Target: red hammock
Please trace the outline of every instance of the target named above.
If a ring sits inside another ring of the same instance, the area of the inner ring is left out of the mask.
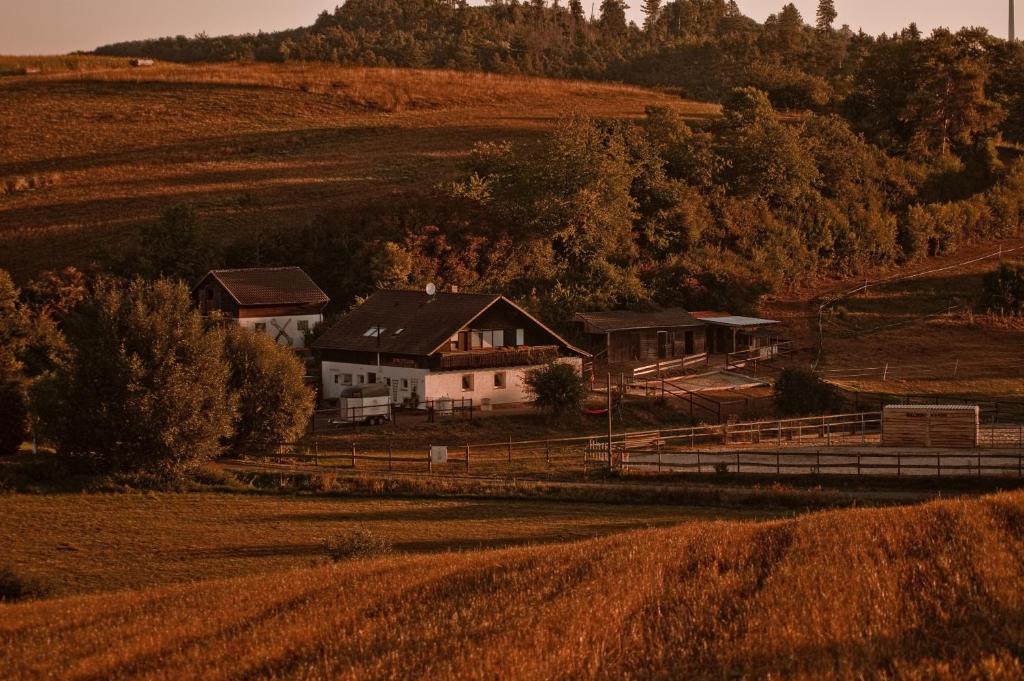
[[[604,416],[608,414],[608,408],[602,409],[585,409],[584,412],[586,415],[593,416]]]

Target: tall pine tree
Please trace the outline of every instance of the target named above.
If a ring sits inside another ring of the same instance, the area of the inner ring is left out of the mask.
[[[655,29],[657,21],[660,17],[662,0],[644,0],[642,6],[642,11],[645,16],[644,27],[645,31],[651,34]]]
[[[819,0],[817,12],[817,29],[824,32],[829,32],[833,30],[833,25],[838,15],[835,5],[834,0]]]

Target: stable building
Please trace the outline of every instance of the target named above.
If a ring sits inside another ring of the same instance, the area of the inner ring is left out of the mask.
[[[203,315],[218,313],[257,333],[265,333],[280,344],[300,350],[306,347],[306,334],[324,321],[323,312],[330,299],[301,268],[295,267],[220,270],[212,270],[192,289],[192,296],[195,304]]]
[[[730,356],[741,355],[745,360],[767,358],[779,347],[780,339],[774,329],[779,323],[773,320],[736,316],[718,312],[691,313],[679,307],[649,311],[617,311],[578,313],[574,320],[580,345],[594,356],[594,373],[600,374],[606,371],[636,375],[705,366],[715,363],[728,365]]]
[[[577,337],[581,338],[583,347],[595,356],[595,370],[629,371],[646,366],[681,367],[706,363],[708,359],[706,347],[706,324],[682,309],[675,308],[648,312],[620,311],[581,313],[576,315]]]
[[[722,312],[693,312],[693,317],[706,324],[707,350],[713,354],[727,354],[750,352],[763,355],[767,359],[773,348],[779,345],[782,340],[775,329],[781,323],[775,320],[733,315]],[[763,353],[756,353],[760,349]]]
[[[530,400],[523,380],[527,372],[554,361],[567,362],[581,371],[586,352],[571,344],[512,301],[500,295],[396,290],[383,290],[375,293],[321,336],[313,345],[320,355],[323,399],[335,401],[353,386],[383,384],[389,387],[393,404],[423,408],[441,401],[465,401],[483,409],[495,406],[524,404]]]

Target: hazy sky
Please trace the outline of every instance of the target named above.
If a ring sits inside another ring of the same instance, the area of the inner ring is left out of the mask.
[[[131,0],[0,0],[0,54],[49,54],[91,49],[102,44],[124,40],[180,34],[191,35],[204,31],[211,34],[269,31],[306,25],[312,22],[318,12],[338,4],[337,0],[174,0],[159,2]],[[979,0],[955,3],[945,0],[835,0],[840,16],[837,24],[846,23],[874,34],[897,30],[915,20],[924,31],[940,25],[958,28],[965,25],[985,26],[998,35],[1006,37],[1008,0]],[[781,7],[786,0],[737,0],[744,13],[760,20]],[[808,22],[813,21],[817,0],[795,0]],[[631,13],[638,19],[641,0],[633,0]],[[599,7],[599,0],[585,0],[586,7],[592,1]]]

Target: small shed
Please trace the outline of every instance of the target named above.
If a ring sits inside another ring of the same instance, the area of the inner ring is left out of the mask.
[[[963,405],[905,405],[901,406],[889,406],[884,409],[882,427],[882,446],[889,447],[974,448],[978,446],[980,429],[980,410],[979,406]]]

